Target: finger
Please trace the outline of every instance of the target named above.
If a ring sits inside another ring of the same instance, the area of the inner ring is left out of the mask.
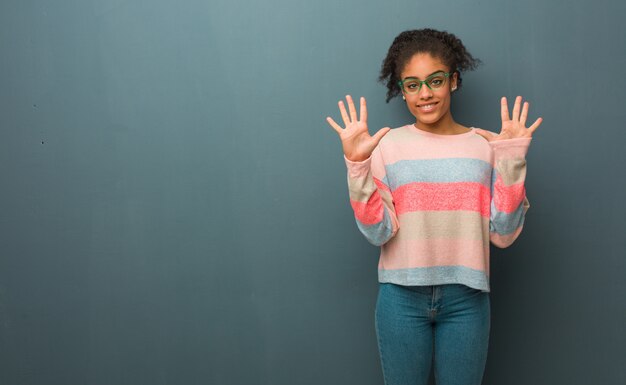
[[[383,136],[387,134],[391,129],[390,127],[386,127],[381,129],[372,137],[375,141],[377,143],[381,140]]]
[[[367,112],[366,101],[364,97],[361,97],[360,100],[360,121],[363,122],[367,122]]]
[[[534,122],[532,126],[529,127],[529,130],[531,134],[532,135],[542,122],[544,120],[540,117]]]
[[[512,114],[512,120],[519,121],[520,115],[520,109],[522,97],[521,96],[517,96],[515,100],[514,106]]]
[[[346,127],[351,123],[350,119],[348,115],[344,104],[343,101],[339,101],[338,103],[341,115],[344,123]]]
[[[507,101],[506,97],[502,97],[501,100],[501,117],[502,121],[506,121],[510,120],[508,108]]]
[[[326,119],[329,125],[330,125],[340,136],[343,130],[331,117],[327,117]]]
[[[527,119],[528,113],[529,103],[527,102],[525,102],[522,109],[520,117],[520,123],[524,128]]]
[[[351,96],[349,95],[346,96],[348,102],[348,106],[350,114],[351,121],[354,122],[358,121],[356,110],[354,103]]]
[[[474,132],[475,131],[478,135],[480,135],[488,141],[491,141],[496,135],[489,131],[488,131],[481,129],[475,128]]]

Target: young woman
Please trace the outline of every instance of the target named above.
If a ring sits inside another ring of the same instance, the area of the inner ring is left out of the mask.
[[[366,101],[361,97],[359,116],[352,98],[347,96],[347,108],[341,100],[339,108],[345,128],[328,116],[327,121],[340,137],[347,167],[350,200],[359,229],[370,242],[381,247],[378,271],[380,284],[375,317],[379,351],[386,385],[426,385],[433,360],[435,379],[438,385],[480,385],[485,367],[490,327],[489,244],[504,248],[510,245],[520,234],[529,203],[525,193],[526,156],[532,135],[541,123],[541,117],[526,128],[529,105],[518,95],[510,115],[506,98],[501,99],[502,126],[499,134],[473,127],[466,127],[454,121],[450,109],[452,94],[461,87],[461,71],[474,69],[479,63],[454,34],[430,29],[403,31],[393,42],[383,63],[379,79],[387,84],[387,101],[400,94],[417,122],[392,130],[387,126],[371,136],[368,131]]]

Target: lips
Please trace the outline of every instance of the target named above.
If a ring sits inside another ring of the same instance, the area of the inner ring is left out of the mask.
[[[439,102],[432,102],[434,103],[421,104],[417,105],[417,108],[422,112],[430,112],[434,110],[437,103]]]

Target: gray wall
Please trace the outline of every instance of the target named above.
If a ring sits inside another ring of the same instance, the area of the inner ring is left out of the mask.
[[[0,384],[274,384],[382,384],[373,324],[378,250],[359,235],[350,209],[339,140],[323,119],[328,115],[339,116],[335,103],[346,93],[369,98],[371,129],[412,121],[401,101],[384,104],[384,88],[375,78],[390,41],[402,30],[429,26],[457,33],[484,66],[465,76],[465,87],[453,100],[454,117],[463,124],[499,131],[499,97],[521,94],[531,102],[531,118],[544,117],[529,151],[527,189],[531,205],[524,232],[511,248],[492,252],[492,330],[485,384],[581,385],[626,383],[625,227],[624,129],[625,3],[621,1],[344,1],[110,0],[2,0],[0,10]]]

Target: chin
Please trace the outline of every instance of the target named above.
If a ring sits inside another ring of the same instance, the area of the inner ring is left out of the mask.
[[[417,124],[431,125],[435,124],[441,120],[441,116],[434,117],[430,118],[424,118],[420,116],[419,115],[416,119]]]

